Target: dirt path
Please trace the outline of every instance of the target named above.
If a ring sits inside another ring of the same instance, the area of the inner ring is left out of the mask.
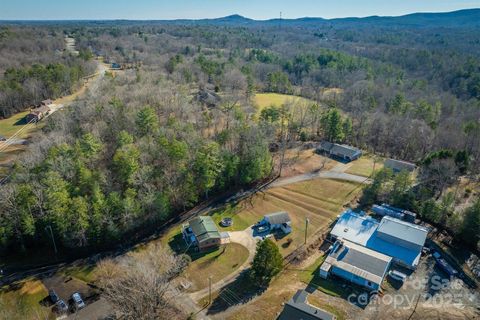
[[[312,172],[303,174],[288,178],[280,179],[271,184],[270,187],[280,187],[295,183],[316,179],[320,178],[327,179],[332,179],[348,181],[364,184],[368,184],[371,183],[371,179],[360,176],[355,175],[346,173],[340,171],[336,171],[335,172],[333,168],[331,171],[326,171]]]

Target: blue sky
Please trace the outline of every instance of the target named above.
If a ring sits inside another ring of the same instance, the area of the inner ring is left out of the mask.
[[[439,12],[470,8],[480,8],[480,0],[372,0],[368,1],[356,0],[248,0],[0,0],[0,20],[24,19],[29,20],[60,19],[166,19],[189,18],[210,18],[238,14],[256,19],[277,18],[282,11],[284,18],[293,18],[309,16],[329,18],[354,16],[359,17],[373,15],[399,15],[416,12]]]

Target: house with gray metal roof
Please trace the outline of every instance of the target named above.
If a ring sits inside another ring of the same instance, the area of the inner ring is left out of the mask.
[[[325,279],[331,274],[335,275],[356,284],[372,290],[378,290],[381,286],[392,260],[391,257],[346,240],[342,239],[338,239],[334,244],[329,254],[320,267],[320,276]]]
[[[348,162],[353,161],[357,159],[362,155],[362,151],[354,147],[346,145],[327,142],[328,141],[322,141],[317,148],[317,152],[328,155],[333,158]]]
[[[386,159],[384,163],[384,167],[392,169],[395,173],[396,173],[403,171],[413,172],[416,168],[416,165],[412,163],[404,161],[392,159]]]
[[[184,239],[189,246],[196,246],[200,250],[204,250],[220,246],[223,243],[228,242],[228,233],[220,233],[213,219],[209,216],[199,216],[194,218],[189,221],[188,225],[184,225],[182,229],[182,234]]]
[[[309,294],[304,290],[298,290],[294,296],[286,303],[282,312],[276,320],[335,320],[336,318],[333,314],[329,313],[322,309],[313,306],[309,304],[307,300]]]

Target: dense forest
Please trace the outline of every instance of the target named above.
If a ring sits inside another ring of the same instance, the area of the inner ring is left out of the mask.
[[[89,57],[84,54],[76,57],[64,51],[64,32],[44,29],[0,27],[0,118],[7,118],[18,112],[39,104],[43,99],[54,99],[72,92],[83,77],[94,72],[95,67],[92,62],[87,61]]]
[[[434,25],[427,27],[347,22],[245,24],[244,20],[233,17],[225,23],[209,24],[149,22],[127,24],[91,23],[43,26],[34,31],[11,26],[3,30],[5,34],[42,32],[73,35],[80,51],[102,55],[107,62],[130,63],[141,62],[143,67],[116,74],[108,73],[97,92],[90,92],[67,111],[50,117],[43,134],[32,144],[31,149],[16,165],[9,183],[1,187],[0,245],[4,253],[20,249],[27,251],[47,244],[46,226],[50,226],[64,248],[109,247],[122,237],[155,226],[200,202],[224,191],[243,188],[276,175],[280,146],[289,147],[303,141],[329,140],[348,143],[380,155],[411,161],[421,166],[417,184],[383,170],[365,192],[362,205],[385,200],[416,211],[426,220],[448,230],[473,248],[478,245],[480,218],[478,199],[471,201],[471,207],[457,210],[446,190],[462,177],[478,182],[480,155],[480,42],[477,26],[468,25],[454,29]],[[21,88],[28,97],[10,100],[18,111],[33,99],[24,87],[33,80],[42,82],[46,92],[55,96],[67,90],[71,83],[50,84],[49,70],[57,70],[73,82],[82,74],[81,58],[62,57],[57,60],[25,61],[21,66],[5,57],[1,63],[4,73],[0,88]],[[257,118],[252,98],[256,92],[276,92],[303,96],[313,102],[266,108]],[[38,43],[39,48],[46,42],[46,51],[59,45],[58,36]],[[333,87],[335,94],[325,94]],[[5,102],[7,91],[1,90]]]

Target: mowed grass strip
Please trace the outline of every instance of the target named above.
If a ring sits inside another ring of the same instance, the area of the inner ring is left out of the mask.
[[[216,250],[204,254],[192,255],[192,262],[185,272],[185,277],[192,282],[192,286],[188,291],[195,291],[205,289],[208,285],[210,275],[212,278],[212,283],[218,282],[238,269],[247,259],[249,254],[248,249],[241,245],[236,243],[230,243]]]

